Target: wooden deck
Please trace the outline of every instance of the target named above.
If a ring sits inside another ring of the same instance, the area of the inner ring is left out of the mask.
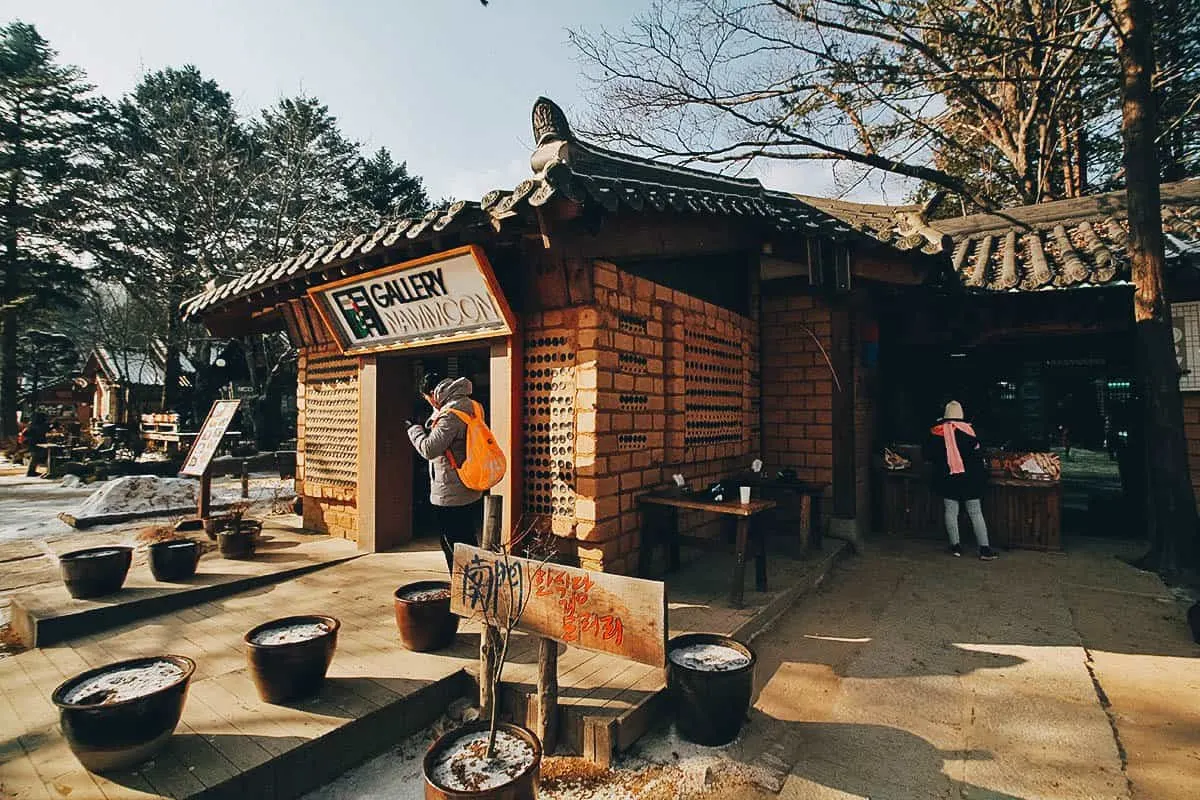
[[[174,610],[195,605],[269,583],[273,583],[361,555],[352,541],[305,533],[287,523],[298,518],[268,518],[254,560],[230,560],[222,558],[202,532],[189,534],[210,549],[202,556],[196,575],[184,583],[159,583],[150,574],[145,543],[138,545],[122,592],[93,600],[72,599],[63,585],[56,565],[44,554],[33,559],[39,572],[38,582],[10,595],[13,629],[26,646],[54,644]],[[131,542],[131,535],[118,533],[81,546],[74,538],[66,548],[58,547],[56,551]]]
[[[466,621],[454,647],[436,654],[411,653],[400,648],[392,614],[392,591],[402,583],[444,575],[441,551],[425,543],[408,551],[369,555],[277,584],[252,590],[0,660],[0,798],[241,798],[293,798],[332,779],[351,766],[377,754],[436,719],[453,698],[475,692],[467,671],[477,663],[479,627]],[[86,772],[74,759],[61,735],[49,695],[62,680],[90,667],[125,658],[171,652],[194,658],[198,665],[179,728],[164,753],[135,771],[103,777]],[[559,661],[565,746],[604,761],[613,747],[630,745],[660,710],[663,670],[565,647]],[[241,634],[263,620],[305,612],[329,613],[343,622],[327,685],[316,698],[289,706],[260,703],[245,668]],[[746,639],[788,606],[797,594],[815,583],[835,556],[833,543],[823,555],[801,562],[776,559],[772,562],[772,593],[748,593],[746,609],[727,608],[728,570],[712,553],[685,566],[670,582],[672,634],[692,630],[727,632]],[[517,682],[515,711],[524,713],[519,685],[532,682],[537,647],[527,639],[515,644],[504,680]]]

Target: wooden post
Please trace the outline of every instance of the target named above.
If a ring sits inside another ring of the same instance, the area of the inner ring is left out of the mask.
[[[198,494],[197,514],[203,525],[207,526],[207,521],[211,514],[211,469],[206,469],[200,478],[200,484]]]
[[[552,755],[556,747],[558,731],[558,680],[557,676],[558,658],[558,643],[553,639],[541,638],[539,644],[539,665],[537,691],[537,721],[535,733],[541,739],[544,755]]]
[[[481,719],[490,719],[492,706],[497,700],[493,693],[491,678],[495,673],[496,663],[501,647],[499,630],[485,623],[480,643],[480,690],[479,703]],[[484,517],[481,546],[483,550],[500,551],[501,525],[503,513],[503,500],[501,496],[488,494],[484,499]]]
[[[248,461],[244,459],[241,462],[241,498],[249,498],[249,490]]]

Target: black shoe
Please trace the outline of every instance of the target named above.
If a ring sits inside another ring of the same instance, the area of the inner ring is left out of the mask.
[[[979,550],[979,556],[980,560],[989,561],[998,559],[998,554],[988,546],[982,546]]]
[[[955,544],[950,546],[949,551],[954,557],[961,557],[962,551],[961,544]]]

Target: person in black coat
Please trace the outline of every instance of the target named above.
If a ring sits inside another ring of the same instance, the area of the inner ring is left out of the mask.
[[[990,546],[980,500],[987,482],[988,470],[979,441],[972,426],[964,420],[962,405],[956,401],[950,401],[945,407],[943,417],[930,431],[930,435],[923,450],[926,462],[931,466],[931,482],[934,492],[943,498],[945,523],[950,542],[950,551],[957,558],[962,554],[958,524],[960,504],[965,504],[982,560],[994,560],[997,556]]]

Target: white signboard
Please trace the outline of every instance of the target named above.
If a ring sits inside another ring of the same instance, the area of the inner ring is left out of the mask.
[[[1171,308],[1173,333],[1177,363],[1181,371],[1180,391],[1200,391],[1200,302],[1172,303]]]
[[[515,327],[512,314],[483,252],[475,246],[466,246],[311,289],[309,293],[331,332],[346,354],[402,349],[469,340],[511,335]]]
[[[180,474],[199,477],[205,473],[240,404],[241,400],[217,400],[214,404],[193,444]]]

